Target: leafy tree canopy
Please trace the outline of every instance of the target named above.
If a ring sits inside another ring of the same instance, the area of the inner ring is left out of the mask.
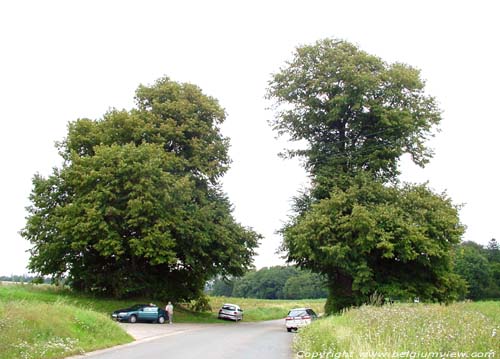
[[[350,305],[363,303],[374,292],[401,299],[419,297],[423,300],[447,301],[457,297],[463,284],[458,276],[451,272],[450,243],[459,243],[463,229],[458,220],[457,210],[447,196],[434,194],[424,186],[388,186],[366,179],[358,178],[347,190],[336,189],[331,192],[330,197],[314,203],[309,210],[293,219],[283,230],[283,249],[288,252],[288,258],[301,266],[326,275],[329,279],[330,298],[328,304],[333,311]]]
[[[487,260],[480,252],[477,247],[461,245],[456,252],[455,265],[455,271],[465,279],[468,285],[468,290],[467,297],[475,300],[480,299],[485,297],[485,293],[490,283],[491,277],[489,265]]]
[[[467,283],[467,291],[463,296],[470,299],[480,300],[496,298],[500,298],[500,260],[498,244],[495,239],[491,239],[486,247],[474,242],[466,241],[455,247],[454,256],[454,271],[462,277]]]
[[[495,238],[492,238],[488,243],[486,247],[486,253],[487,257],[491,262],[495,262],[500,263],[500,245]]]
[[[294,266],[274,266],[269,268],[265,267],[258,270],[246,273],[243,277],[226,279],[222,278],[217,278],[213,283],[210,293],[217,296],[227,296],[268,299],[300,299],[325,298],[327,294],[324,278],[319,275],[306,270],[302,270]]]
[[[363,51],[349,42],[325,38],[313,45],[298,47],[293,59],[272,78],[268,90],[268,98],[275,100],[277,115],[271,125],[281,135],[287,135],[293,141],[306,142],[306,148],[285,151],[285,155],[291,157],[298,156],[303,157],[307,168],[316,181],[337,179],[341,175],[370,171],[374,177],[393,181],[399,173],[397,166],[399,158],[405,153],[410,154],[416,164],[424,166],[433,153],[423,144],[432,134],[431,129],[441,121],[440,112],[433,97],[424,94],[424,83],[420,78],[419,70],[401,63],[388,64],[379,58]]]
[[[311,187],[294,200],[295,214],[282,230],[283,248],[288,254],[288,260],[326,275],[329,280],[330,294],[327,311],[332,312],[363,301],[376,291],[384,295],[416,296],[430,300],[446,301],[458,296],[454,288],[463,287],[463,281],[452,272],[450,256],[452,245],[459,242],[463,229],[458,219],[457,209],[445,195],[434,194],[425,186],[400,185],[398,181],[398,162],[403,154],[409,155],[417,165],[424,166],[433,154],[424,144],[441,118],[435,99],[424,92],[424,84],[417,69],[401,63],[389,64],[346,41],[327,39],[297,49],[291,61],[271,78],[267,97],[274,101],[277,114],[272,126],[279,133],[298,143],[300,147],[285,151],[284,157],[301,157],[311,177]]]
[[[244,297],[270,299],[280,299],[284,298],[283,290],[287,280],[292,276],[297,274],[297,270],[295,267],[288,266],[284,267],[279,267],[263,268],[254,272],[250,272],[234,284],[233,295],[236,297]]]
[[[205,281],[216,275],[241,275],[251,263],[259,235],[235,222],[229,201],[221,190],[218,182],[229,166],[228,139],[221,135],[219,125],[225,120],[225,113],[216,100],[205,95],[194,85],[177,83],[163,77],[151,86],[140,86],[136,93],[137,108],[130,111],[110,110],[101,120],[80,119],[69,124],[67,138],[57,146],[65,164],[46,179],[38,174],[34,177],[27,223],[22,233],[32,244],[30,270],[58,278],[67,276],[67,281],[73,288],[116,296],[145,295],[175,299],[192,299],[201,295]]]

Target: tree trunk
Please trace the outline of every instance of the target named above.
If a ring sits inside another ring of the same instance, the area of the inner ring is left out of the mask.
[[[352,289],[352,284],[353,280],[350,276],[337,272],[328,276],[329,288],[328,286],[329,294],[325,306],[325,310],[326,314],[333,314],[339,312],[343,309],[356,305],[358,301],[356,296]]]

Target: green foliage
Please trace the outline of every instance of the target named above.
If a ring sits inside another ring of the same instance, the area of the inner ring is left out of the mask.
[[[487,258],[490,262],[500,263],[500,245],[495,238],[492,238],[488,243],[485,250]]]
[[[314,273],[291,266],[275,266],[270,268],[265,267],[257,271],[253,271],[249,272],[240,278],[233,278],[229,280],[221,278],[216,279],[213,284],[210,293],[211,295],[220,296],[231,296],[243,298],[278,299],[303,299],[326,298],[326,292],[324,278]]]
[[[489,285],[491,276],[487,259],[471,246],[463,246],[456,252],[455,267],[455,271],[467,281],[468,285],[468,293],[467,297],[471,299],[479,299],[485,297],[485,292]]]
[[[423,144],[430,135],[432,127],[440,122],[440,112],[434,99],[424,93],[424,83],[420,78],[420,71],[402,63],[387,64],[379,58],[363,51],[354,45],[345,41],[327,39],[297,48],[292,60],[271,79],[267,97],[276,101],[277,118],[271,123],[280,136],[286,134],[293,141],[302,141],[308,143],[305,149],[287,151],[285,155],[304,157],[307,168],[317,182],[321,176],[327,186],[325,190],[329,192],[332,181],[346,174],[369,171],[377,178],[393,180],[398,173],[397,162],[402,154],[407,153],[422,167],[432,154]]]
[[[195,312],[202,312],[211,311],[212,309],[209,298],[205,295],[203,295],[198,298],[194,300],[191,304],[189,309],[190,309]]]
[[[209,291],[211,295],[218,296],[222,296],[231,297],[233,292],[234,284],[238,279],[236,278],[229,279],[223,278],[216,278],[213,282]]]
[[[283,294],[285,299],[326,298],[327,296],[327,292],[325,278],[320,275],[304,270],[300,270],[298,275],[288,278],[283,289]]]
[[[51,283],[51,279],[38,276],[27,275],[23,274],[25,275],[16,275],[4,276],[0,276],[0,282],[3,281],[13,282],[30,283],[34,283],[39,284],[44,283],[48,284]]]
[[[69,124],[67,138],[57,146],[65,164],[46,179],[38,174],[34,178],[28,219],[22,235],[32,243],[30,269],[57,279],[67,275],[68,284],[75,289],[118,297],[143,295],[152,297],[189,300],[200,296],[206,280],[216,275],[241,275],[251,263],[259,235],[235,222],[229,201],[220,189],[219,180],[228,168],[228,140],[220,134],[219,125],[224,121],[225,113],[216,100],[203,94],[198,87],[188,84],[180,84],[163,77],[152,86],[140,86],[136,93],[137,108],[130,111],[111,110],[100,120],[80,119]]]
[[[336,311],[351,305],[358,305],[366,301],[375,291],[389,297],[406,298],[419,297],[423,300],[448,301],[457,297],[456,289],[461,285],[459,277],[451,272],[451,261],[448,254],[452,245],[459,242],[463,229],[458,220],[457,210],[446,196],[434,194],[424,186],[385,186],[379,183],[359,178],[347,191],[333,190],[329,198],[319,201],[311,206],[310,210],[297,218],[283,230],[284,239],[283,248],[289,252],[289,258],[303,267],[309,268],[324,274],[329,278],[331,295],[327,305]]]
[[[455,247],[454,260],[454,271],[463,278],[467,282],[468,288],[465,298],[477,300],[483,299],[500,298],[500,258],[497,254],[498,248],[494,239],[492,239],[486,248],[474,242],[464,242]]]
[[[425,94],[419,71],[401,63],[389,64],[345,41],[327,39],[297,49],[292,60],[271,79],[267,96],[276,102],[277,117],[271,124],[279,135],[287,135],[289,139],[304,144],[303,148],[288,150],[285,157],[302,157],[311,178],[311,187],[295,200],[295,216],[283,227],[283,250],[287,252],[289,261],[327,276],[329,289],[327,313],[365,302],[375,291],[385,296],[414,297],[434,301],[448,301],[457,297],[464,283],[451,269],[450,256],[452,245],[458,243],[463,230],[458,218],[458,210],[446,195],[433,194],[425,185],[398,185],[398,160],[407,153],[417,165],[424,166],[433,153],[423,145],[442,118],[434,98]]]
[[[263,268],[258,271],[249,273],[240,280],[236,282],[233,291],[233,296],[238,297],[243,297],[269,299],[280,299],[284,298],[283,291],[286,282],[288,278],[296,273],[297,269],[293,267],[272,267],[270,268]]]

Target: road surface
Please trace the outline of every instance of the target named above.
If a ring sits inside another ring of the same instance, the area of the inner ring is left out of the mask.
[[[226,358],[237,359],[242,358],[247,359],[271,359],[292,358],[291,344],[294,334],[286,331],[283,320],[252,323],[186,324],[159,325],[155,324],[121,324],[137,341],[130,344],[73,357],[71,358],[114,359],[161,359],[165,358],[204,359]]]

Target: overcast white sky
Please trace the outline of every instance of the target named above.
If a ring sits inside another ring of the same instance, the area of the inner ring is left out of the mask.
[[[0,180],[0,275],[26,273],[28,244],[17,233],[23,226],[32,176],[37,172],[47,174],[61,163],[53,144],[65,136],[67,123],[81,117],[98,119],[111,107],[131,109],[135,88],[141,83],[149,85],[164,74],[179,82],[190,82],[200,86],[205,93],[218,99],[229,115],[222,132],[231,138],[232,168],[224,180],[224,188],[234,205],[237,220],[265,235],[255,264],[259,267],[282,263],[275,251],[281,240],[275,233],[289,214],[290,199],[306,181],[305,173],[296,162],[280,160],[277,155],[285,143],[277,141],[267,123],[273,115],[263,97],[270,76],[290,58],[295,47],[327,37],[346,39],[389,62],[400,61],[420,68],[427,83],[427,92],[437,97],[444,113],[441,131],[430,144],[437,154],[424,171],[405,163],[403,179],[416,182],[428,181],[436,191],[446,190],[456,203],[464,203],[460,218],[468,228],[464,238],[484,244],[491,238],[499,238],[500,179],[498,166],[500,121],[498,113],[500,74],[499,22],[500,6],[498,1],[321,1],[143,1],[23,1],[5,0],[0,3],[0,102],[2,174]]]

